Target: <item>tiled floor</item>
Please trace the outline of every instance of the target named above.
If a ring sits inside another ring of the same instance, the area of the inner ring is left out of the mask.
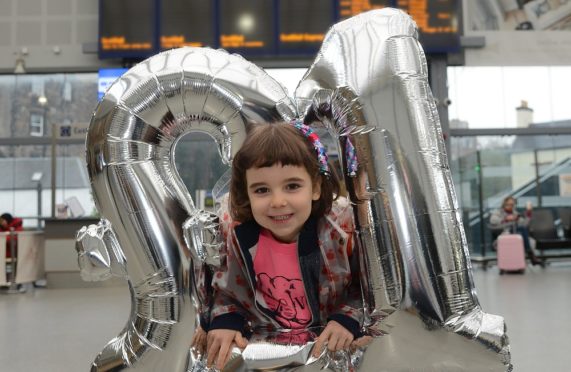
[[[130,300],[127,287],[71,289],[36,289],[24,294],[0,295],[0,371],[12,372],[27,371],[59,372],[66,371],[88,371],[92,360],[105,344],[121,330],[128,317],[130,306]],[[549,265],[546,269],[529,267],[525,275],[498,275],[496,267],[486,271],[476,268],[474,274],[479,299],[485,312],[503,315],[506,319],[512,347],[512,357],[516,372],[560,372],[569,371],[571,367],[571,263]]]

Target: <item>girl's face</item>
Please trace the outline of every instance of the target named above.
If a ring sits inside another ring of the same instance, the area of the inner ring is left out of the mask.
[[[513,199],[508,199],[504,204],[504,210],[508,213],[512,213],[515,206],[515,200]]]
[[[304,166],[298,166],[276,164],[270,167],[256,168],[251,168],[246,171],[246,176],[248,195],[254,219],[261,226],[271,232],[275,239],[288,243],[295,242],[302,227],[309,217],[312,209],[312,201],[319,200],[321,193],[320,184],[314,185],[310,176]]]

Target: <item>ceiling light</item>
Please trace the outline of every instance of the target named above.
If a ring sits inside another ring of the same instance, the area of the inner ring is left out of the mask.
[[[14,71],[14,74],[25,74],[26,72],[24,59],[20,57],[17,59],[16,59]]]

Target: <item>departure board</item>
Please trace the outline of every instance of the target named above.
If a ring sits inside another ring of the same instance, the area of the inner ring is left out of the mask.
[[[279,39],[278,48],[279,52],[292,53],[317,52],[323,41],[325,34],[328,30],[335,22],[335,5],[333,1],[329,0],[280,0],[279,17]]]
[[[420,41],[424,48],[431,52],[444,52],[457,51],[460,47],[458,16],[457,0],[439,0],[435,1],[423,0],[397,0],[397,7],[407,12],[415,21],[420,31]]]
[[[185,46],[209,46],[215,48],[223,48],[247,57],[252,56],[274,57],[278,58],[282,56],[313,57],[320,47],[329,28],[337,22],[370,10],[388,7],[397,7],[409,13],[419,27],[420,41],[426,53],[438,53],[455,52],[459,50],[459,0],[99,0],[99,58],[122,58],[143,59],[164,50]]]
[[[100,14],[105,15],[99,17],[99,52],[100,58],[117,57],[144,57],[156,51],[155,31],[156,27],[155,10],[155,0],[100,0],[99,7]]]
[[[160,2],[160,48],[164,50],[174,48],[185,46],[209,46],[213,47],[217,45],[215,35],[215,28],[216,20],[214,10],[214,2],[210,0],[166,0]]]
[[[392,6],[393,0],[339,0],[339,6],[340,10],[339,13],[342,20],[356,15],[364,12],[376,9],[380,9],[384,7]]]
[[[219,0],[219,46],[230,51],[246,51],[245,53],[251,55],[271,54],[275,53],[276,42],[275,37],[274,8],[275,2],[266,0]]]

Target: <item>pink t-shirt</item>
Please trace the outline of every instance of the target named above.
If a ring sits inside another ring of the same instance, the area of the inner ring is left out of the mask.
[[[262,229],[259,239],[254,261],[254,270],[256,275],[257,285],[256,294],[262,304],[275,314],[275,318],[284,328],[293,329],[307,328],[311,321],[311,312],[308,305],[300,271],[297,249],[297,243],[282,243],[275,240],[269,231]]]

